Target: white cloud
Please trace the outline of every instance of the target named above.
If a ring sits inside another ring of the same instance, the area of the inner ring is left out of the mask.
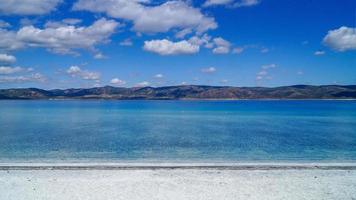
[[[17,83],[34,82],[45,82],[47,80],[45,76],[44,76],[40,73],[33,73],[29,75],[13,76],[0,76],[0,83]]]
[[[213,73],[217,71],[215,67],[207,67],[209,68],[205,68],[201,69],[201,72],[206,73]]]
[[[81,68],[77,66],[71,66],[67,71],[67,73],[72,75],[73,74],[80,73],[81,72]]]
[[[260,51],[262,53],[268,53],[270,50],[268,48],[262,47]]]
[[[145,81],[138,83],[134,86],[137,87],[146,87],[150,85],[150,83],[146,81]]]
[[[79,66],[72,66],[65,72],[69,75],[73,77],[78,77],[84,80],[92,80],[99,81],[100,79],[100,73],[96,72],[94,72],[86,70],[82,70]]]
[[[224,5],[230,7],[248,7],[258,5],[260,2],[260,0],[208,0],[202,5],[205,7],[213,6],[217,6]]]
[[[225,84],[229,82],[227,79],[222,79],[224,80],[220,80],[221,85],[222,84]]]
[[[244,50],[244,48],[242,47],[238,47],[234,48],[232,52],[235,54],[241,54]]]
[[[233,0],[208,0],[202,5],[205,7],[211,6],[222,5],[227,5],[232,3],[233,2],[235,1]]]
[[[127,82],[118,78],[113,78],[110,82],[111,84],[118,85],[125,85],[126,83]]]
[[[21,41],[25,42],[28,46],[35,47],[44,47],[54,52],[64,54],[69,54],[74,53],[72,49],[81,49],[94,50],[95,48],[94,46],[100,43],[105,43],[112,34],[114,33],[118,23],[112,20],[107,20],[103,18],[94,22],[91,26],[85,27],[77,27],[69,25],[53,28],[39,29],[32,26],[27,26],[20,29],[17,33],[17,38]]]
[[[213,51],[214,54],[225,54],[229,53],[229,49],[226,47],[221,46],[214,48]]]
[[[242,1],[238,1],[233,4],[233,7],[248,7],[258,5],[260,2],[260,0],[240,0]]]
[[[189,84],[185,81],[181,82],[181,85],[187,85]]]
[[[231,45],[232,46],[230,42],[226,40],[221,37],[217,37],[212,39],[212,37],[207,34],[202,35],[204,36],[198,37],[200,36],[195,36],[191,37],[188,41],[190,43],[198,46],[202,46],[206,48],[211,49],[214,54],[226,54],[230,53],[231,49]]]
[[[159,79],[164,78],[164,75],[162,74],[157,74],[153,77]]]
[[[7,28],[12,26],[7,22],[3,20],[0,19],[0,28]]]
[[[0,15],[42,15],[50,12],[54,10],[58,4],[62,2],[62,0],[1,0],[0,3]]]
[[[17,66],[15,67],[4,66],[0,66],[0,75],[5,75],[18,73],[29,72],[31,72],[35,70],[32,68],[25,68]]]
[[[198,52],[199,52],[200,47],[197,45],[192,44],[185,40],[184,40],[177,42],[173,42],[166,39],[162,39],[164,40],[156,40],[146,41],[145,40],[143,49],[147,51],[153,52],[162,55],[168,55],[189,54],[194,54]]]
[[[263,70],[259,72],[258,73],[259,76],[264,76],[268,74],[269,73],[265,70]]]
[[[247,44],[249,45],[245,45],[238,47],[234,48],[232,52],[232,53],[237,54],[242,53],[244,51],[251,50],[249,49],[254,49],[260,51],[260,53],[267,53],[271,50],[269,48],[262,46],[254,44]]]
[[[80,23],[83,21],[81,19],[71,18],[65,18],[67,19],[63,19],[62,22],[66,24],[73,25],[75,25]]]
[[[16,62],[16,57],[12,55],[4,54],[0,54],[0,63],[12,63]]]
[[[175,36],[177,38],[183,38],[187,35],[192,33],[192,29],[191,28],[188,28],[184,29],[176,33]]]
[[[269,65],[265,65],[261,66],[261,67],[260,71],[256,74],[256,81],[260,81],[264,79],[270,79],[268,80],[272,79],[272,76],[269,76],[269,70],[270,70],[277,67],[277,65],[275,64],[267,64]]]
[[[220,37],[216,38],[214,38],[213,41],[216,46],[213,50],[213,53],[216,54],[226,54],[230,52],[230,48],[231,46],[230,42],[229,42],[226,40]]]
[[[225,46],[229,47],[231,44],[227,41],[224,39],[220,37],[216,38],[213,39],[215,40],[213,40],[215,44],[215,45],[220,46]]]
[[[24,43],[18,40],[16,33],[16,32],[3,29],[0,28],[0,50],[16,50],[24,47]]]
[[[121,42],[120,43],[121,46],[132,46],[133,44],[132,40],[129,38],[126,39]]]
[[[99,52],[100,53],[96,53],[94,56],[95,59],[103,59],[107,58],[105,55]]]
[[[352,28],[343,26],[338,29],[332,30],[330,30],[323,40],[324,44],[337,51],[339,51],[356,50],[356,28]]]
[[[133,22],[133,29],[138,32],[153,33],[162,32],[166,32],[172,29],[181,29],[179,30],[192,29],[199,33],[205,32],[206,30],[218,28],[214,18],[206,16],[198,9],[190,6],[187,2],[174,0],[163,3],[159,5],[149,5],[151,1],[147,0],[79,0],[73,7],[74,10],[83,10],[100,13],[105,13],[111,17],[128,20]]]
[[[21,67],[12,67],[4,66],[0,66],[0,75],[8,74],[12,74],[16,73],[23,72],[25,69]]]
[[[204,46],[206,48],[213,48],[214,44],[214,43],[211,42],[212,37],[207,34],[204,34],[204,35],[200,37],[198,36],[194,36],[189,39],[188,42],[194,45],[200,46]]]
[[[297,75],[304,75],[304,72],[302,71],[297,71]]]
[[[25,18],[21,18],[19,21],[19,25],[24,26],[34,25],[35,24],[39,22],[39,18],[31,18],[31,19],[27,17]]]
[[[46,77],[41,74],[42,73],[34,72],[33,68],[14,67],[2,66],[0,66],[0,83],[15,83],[34,82],[42,82],[46,81]],[[13,75],[18,74],[15,76]]]
[[[77,25],[81,23],[82,21],[81,19],[71,18],[67,18],[60,21],[47,21],[44,25],[44,27],[49,28],[55,28],[71,25]],[[26,25],[25,26],[33,25],[31,23]]]
[[[315,50],[314,55],[319,56],[326,54],[325,53],[325,51],[316,51]]]
[[[60,23],[56,26],[52,25],[43,29],[37,28],[31,25],[23,27],[19,30],[17,32],[0,29],[0,49],[13,50],[29,47],[42,47],[47,49],[52,52],[62,54],[77,54],[76,50],[83,49],[97,53],[95,46],[109,41],[109,37],[115,32],[115,30],[119,25],[119,23],[113,20],[108,20],[103,18],[94,22],[91,26],[85,27],[77,27],[73,25],[62,24]]]
[[[262,80],[263,78],[263,77],[258,75],[257,77],[256,75],[256,80]]]
[[[269,69],[277,67],[277,65],[275,64],[267,64],[269,65],[264,65],[260,68],[265,69]]]

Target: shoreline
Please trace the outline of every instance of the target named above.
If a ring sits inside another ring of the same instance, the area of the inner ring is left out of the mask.
[[[356,170],[356,163],[0,163],[0,171],[15,170],[88,170]]]
[[[173,99],[126,99],[104,98],[55,98],[33,99],[27,99],[15,98],[13,99],[0,99],[0,101],[356,101],[356,98],[307,98],[303,99],[281,98],[265,98],[247,99],[249,98],[243,99],[245,98],[239,99],[222,98],[200,99],[189,98]]]

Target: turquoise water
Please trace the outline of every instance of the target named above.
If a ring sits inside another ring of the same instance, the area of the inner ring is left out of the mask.
[[[51,161],[132,161],[136,162],[155,161],[181,162],[185,161],[214,162],[227,161],[231,162],[254,161],[356,161],[356,101],[86,101],[79,101],[0,101],[0,161],[34,161],[38,160]]]

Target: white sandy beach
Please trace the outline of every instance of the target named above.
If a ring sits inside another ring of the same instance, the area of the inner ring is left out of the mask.
[[[186,199],[201,200],[216,199],[233,200],[242,199],[261,200],[292,199],[299,200],[304,199],[313,200],[326,199],[334,200],[338,199],[347,200],[356,200],[356,170],[331,170],[309,169],[285,170],[228,170],[206,169],[134,169],[112,170],[92,170],[0,170],[0,200],[7,200],[106,200],[142,200],[146,199],[179,200]]]

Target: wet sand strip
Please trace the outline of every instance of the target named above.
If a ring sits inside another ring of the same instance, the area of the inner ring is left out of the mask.
[[[267,165],[259,164],[257,165],[212,165],[214,166],[206,165],[183,165],[185,166],[179,165],[162,166],[158,165],[144,165],[140,166],[134,165],[66,165],[16,165],[8,165],[0,166],[0,171],[19,170],[356,170],[356,165]]]

